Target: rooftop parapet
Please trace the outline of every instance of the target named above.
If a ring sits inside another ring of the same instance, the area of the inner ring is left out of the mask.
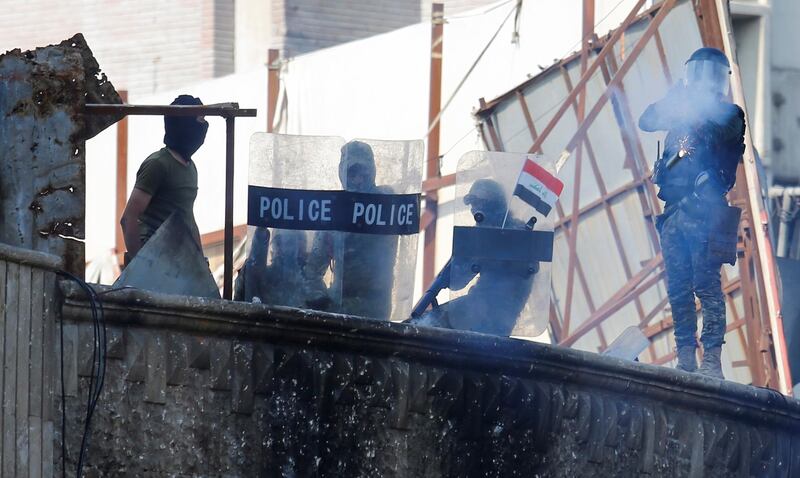
[[[466,332],[426,328],[293,309],[98,287],[109,329],[108,375],[95,420],[88,466],[105,474],[260,474],[268,476],[574,476],[632,476],[637,474],[695,476],[791,476],[800,471],[800,402],[772,391],[554,346]],[[63,308],[68,370],[68,430],[78,429],[90,368],[90,308],[79,289],[65,283]],[[68,443],[69,458],[74,459],[74,443]]]

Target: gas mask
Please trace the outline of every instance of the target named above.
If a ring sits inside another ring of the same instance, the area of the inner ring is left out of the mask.
[[[464,204],[470,207],[470,211],[478,226],[482,226],[497,227],[501,225],[505,214],[507,205],[502,187],[497,182],[487,179],[480,179],[475,182],[468,193],[464,196],[463,200]]]

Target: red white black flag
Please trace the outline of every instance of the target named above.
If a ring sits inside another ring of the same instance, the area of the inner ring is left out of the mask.
[[[514,192],[519,198],[539,211],[543,216],[547,216],[556,202],[563,189],[563,183],[553,175],[541,166],[536,163],[531,157],[528,157],[519,176]]]

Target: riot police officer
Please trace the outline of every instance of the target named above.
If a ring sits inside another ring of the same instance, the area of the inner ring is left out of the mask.
[[[320,231],[315,234],[306,264],[303,271],[308,291],[307,305],[313,308],[384,320],[389,320],[392,308],[393,273],[398,249],[398,236]],[[339,168],[339,178],[345,190],[353,192],[379,194],[390,194],[394,192],[391,187],[376,185],[376,165],[373,150],[368,143],[353,140],[342,146]],[[333,276],[332,283],[326,284],[325,277],[330,271]]]
[[[533,278],[530,274],[512,270],[505,263],[488,261],[481,266],[478,278],[466,294],[430,310],[418,319],[409,320],[410,323],[478,332],[502,336],[509,336],[526,304],[531,291]],[[508,209],[505,194],[500,184],[491,179],[480,179],[474,182],[463,201],[469,207],[477,227],[502,228],[505,219],[505,229],[525,229],[525,225],[510,212],[506,215]],[[455,291],[463,289],[471,282],[477,272],[456,274],[447,268],[449,289]]]
[[[724,53],[714,48],[701,48],[692,54],[686,64],[684,81],[672,88],[664,98],[648,107],[639,120],[639,127],[645,131],[667,131],[663,156],[657,160],[652,180],[659,186],[658,197],[665,202],[665,212],[656,219],[667,276],[668,295],[672,311],[679,369],[691,372],[696,371],[697,324],[695,296],[700,300],[703,313],[703,328],[701,337],[703,356],[699,373],[722,379],[720,356],[726,327],[725,306],[721,284],[720,270],[723,263],[734,263],[736,256],[736,226],[739,210],[728,206],[725,194],[733,187],[736,177],[736,169],[744,150],[744,114],[741,108],[728,100],[730,64]]]

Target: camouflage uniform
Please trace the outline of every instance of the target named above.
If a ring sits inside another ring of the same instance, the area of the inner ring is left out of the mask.
[[[667,215],[660,227],[660,237],[663,257],[667,273],[667,282],[668,294],[673,316],[675,338],[677,347],[696,345],[697,318],[695,307],[695,294],[701,303],[703,316],[702,342],[705,349],[722,345],[726,327],[726,312],[724,299],[721,287],[721,262],[707,255],[708,243],[706,225],[679,208]]]

